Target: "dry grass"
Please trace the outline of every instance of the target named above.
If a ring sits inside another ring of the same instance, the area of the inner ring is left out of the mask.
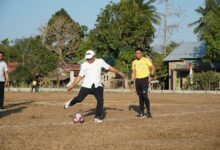
[[[135,117],[138,111],[137,102],[137,98],[135,94],[127,93],[105,93],[105,104],[106,116],[104,124],[97,124],[93,122],[94,109],[96,103],[94,98],[90,96],[82,103],[75,106],[67,110],[63,110],[63,103],[76,94],[58,93],[6,93],[6,110],[0,112],[0,150],[7,150],[13,149],[20,150],[32,149],[59,150],[65,149],[88,150],[118,149],[122,150],[147,149],[197,149],[201,150],[214,149],[220,149],[220,95],[192,95],[170,94],[151,94],[150,96],[152,107],[153,119],[140,119]],[[86,123],[77,125],[72,124],[71,115],[79,111],[85,116]]]

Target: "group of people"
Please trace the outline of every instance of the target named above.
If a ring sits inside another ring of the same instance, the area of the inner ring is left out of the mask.
[[[80,90],[77,96],[70,100],[65,103],[64,106],[65,109],[69,108],[69,107],[81,102],[85,99],[87,95],[91,94],[94,95],[97,101],[96,112],[94,121],[99,123],[103,122],[104,114],[103,110],[104,104],[103,87],[101,77],[101,72],[103,68],[107,70],[115,73],[119,75],[124,79],[126,78],[126,75],[108,64],[102,59],[97,59],[94,50],[88,50],[85,54],[85,61],[82,65],[78,77],[74,81],[67,91],[69,92],[77,86],[79,82],[83,79],[83,82]],[[131,84],[133,85],[135,84],[137,94],[139,98],[139,102],[140,110],[139,117],[146,117],[151,118],[152,116],[150,109],[150,103],[148,95],[148,91],[149,79],[150,78],[154,77],[154,71],[155,69],[152,63],[148,58],[144,57],[143,49],[139,48],[135,48],[135,55],[136,59],[132,63],[132,77]],[[0,51],[0,110],[4,110],[4,87],[8,84],[9,80],[8,73],[8,69],[7,65],[4,61],[4,53]],[[37,87],[37,82],[33,80],[32,90]],[[147,112],[144,111],[146,105]]]
[[[100,59],[96,58],[95,53],[93,50],[88,50],[85,54],[85,60],[86,60],[81,66],[80,72],[78,76],[74,81],[70,87],[68,88],[68,92],[69,92],[77,86],[80,81],[84,78],[81,88],[77,96],[72,99],[71,99],[64,104],[65,109],[69,108],[69,107],[81,102],[85,99],[87,95],[91,94],[94,95],[97,101],[96,112],[94,121],[98,123],[102,123],[103,121],[103,113],[104,115],[103,109],[104,101],[103,92],[103,88],[101,78],[101,72],[103,68],[107,70],[115,73],[119,75],[123,78],[125,79],[126,75],[108,64],[102,59]],[[153,78],[154,76],[154,71],[155,69],[152,63],[148,58],[144,57],[143,49],[139,48],[135,48],[135,55],[136,59],[132,62],[132,79],[131,84],[133,85],[135,84],[137,94],[139,98],[140,112],[139,117],[145,117],[152,118],[152,115],[150,109],[150,102],[148,96],[148,92],[149,78]],[[147,111],[145,114],[144,109],[144,104],[146,107]]]

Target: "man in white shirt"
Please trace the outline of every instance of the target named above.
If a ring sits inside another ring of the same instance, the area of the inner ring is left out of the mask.
[[[3,110],[4,108],[4,88],[6,84],[7,86],[8,82],[8,69],[7,64],[3,61],[4,57],[4,53],[0,51],[0,110]]]
[[[108,64],[102,59],[97,59],[95,56],[95,52],[91,50],[88,50],[85,55],[86,62],[84,62],[81,66],[80,72],[79,75],[68,89],[68,93],[69,92],[78,85],[78,84],[83,77],[85,77],[84,78],[81,89],[80,90],[78,96],[73,99],[70,100],[64,104],[64,108],[67,109],[67,108],[83,101],[87,95],[92,94],[94,95],[97,101],[96,112],[95,118],[95,122],[101,123],[103,118],[103,101],[104,103],[103,94],[103,88],[101,78],[101,74],[102,68],[106,69],[119,75],[123,78],[127,77],[122,73],[118,71],[113,67]]]

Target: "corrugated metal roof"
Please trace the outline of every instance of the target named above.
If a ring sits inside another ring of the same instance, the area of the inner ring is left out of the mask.
[[[206,48],[204,44],[205,43],[199,42],[192,42],[190,43],[183,43],[172,51],[163,61],[177,61],[187,59],[199,59],[204,57],[205,55]]]

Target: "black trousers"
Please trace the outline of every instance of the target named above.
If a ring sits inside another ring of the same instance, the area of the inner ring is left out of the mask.
[[[103,119],[103,105],[104,101],[103,94],[103,87],[100,86],[96,88],[95,87],[93,84],[92,88],[88,88],[82,87],[81,88],[79,92],[78,96],[73,99],[70,104],[72,106],[83,101],[86,97],[86,96],[90,94],[94,95],[97,101],[96,112],[95,117],[101,119]]]
[[[148,86],[149,84],[148,77],[144,78],[136,79],[135,82],[137,94],[139,97],[140,113],[144,113],[144,104],[146,105],[147,111],[150,111],[150,102],[148,96]]]
[[[3,108],[4,104],[4,94],[5,82],[0,82],[0,108]]]

